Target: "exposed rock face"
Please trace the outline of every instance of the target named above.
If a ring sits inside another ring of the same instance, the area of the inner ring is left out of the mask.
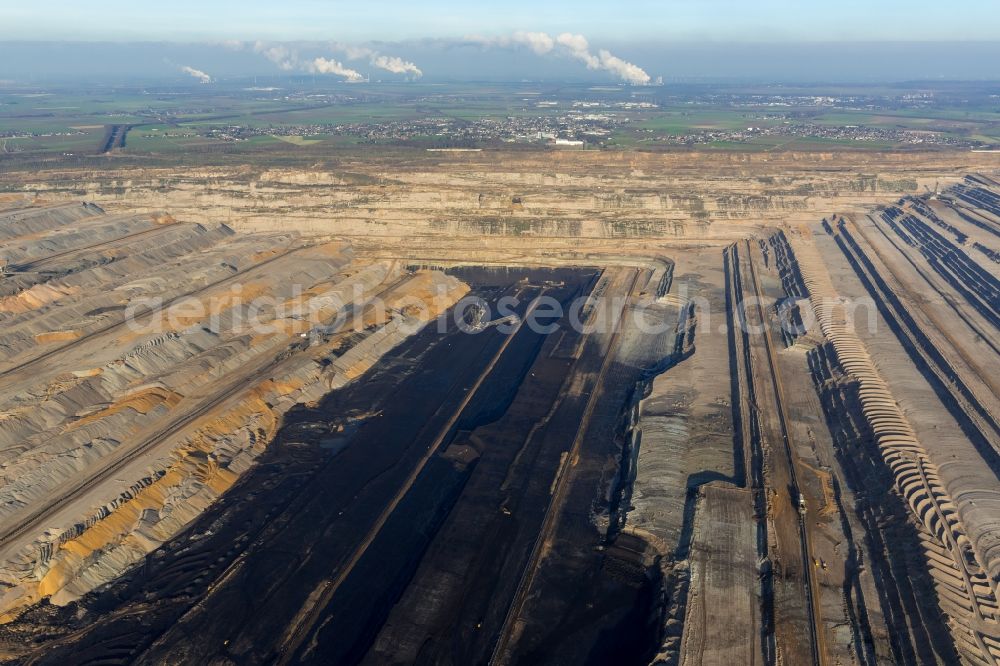
[[[593,365],[565,388],[567,396],[604,412],[598,448],[551,453],[557,480],[530,487],[533,509],[545,514],[537,567],[509,572],[514,585],[529,571],[508,639],[545,641],[558,605],[569,607],[563,644],[604,631],[596,605],[541,591],[571,589],[592,558],[609,578],[651,592],[639,616],[660,644],[647,652],[660,663],[698,663],[706,658],[805,663],[813,652],[837,663],[1000,660],[999,450],[996,342],[999,291],[1000,186],[986,176],[959,180],[956,156],[846,155],[549,155],[481,154],[346,164],[311,171],[221,167],[202,170],[33,174],[29,187],[56,202],[76,191],[101,203],[36,205],[0,200],[0,254],[11,270],[0,286],[0,619],[10,620],[43,598],[64,605],[112,581],[195,519],[257,461],[290,408],[346,386],[375,366],[386,353],[467,294],[467,286],[441,269],[474,265],[465,275],[510,267],[583,266],[595,274],[584,310],[589,318],[604,289],[629,295],[618,308],[671,326],[651,337],[628,316],[621,330],[597,332]],[[854,332],[844,299],[874,294],[879,336]],[[569,335],[543,343],[539,364],[578,363],[586,346]],[[485,441],[469,433],[440,460],[470,472]],[[470,520],[518,518],[518,507],[501,499],[461,514]],[[411,608],[424,608],[426,586],[406,589],[407,603],[392,610],[408,625]],[[525,391],[517,428],[549,423]],[[179,306],[168,315],[146,313],[137,303],[158,298]],[[95,614],[90,594],[79,605],[53,612]],[[740,614],[717,643],[710,639],[729,613]],[[460,599],[467,580],[442,565]],[[911,196],[939,180],[947,186],[939,195]],[[554,503],[564,479],[573,501]],[[503,615],[507,598],[483,598]],[[417,655],[425,644],[422,633],[406,650]],[[608,377],[613,390],[583,389]],[[397,644],[390,631],[381,646],[388,655]],[[346,303],[355,320],[336,322]],[[245,327],[251,309],[263,327]],[[580,419],[558,425],[564,436]],[[855,215],[822,221],[831,211]]]
[[[313,401],[356,378],[392,348],[463,296],[468,288],[437,271],[408,272],[397,262],[354,261],[343,245],[303,245],[287,235],[235,236],[228,227],[178,223],[164,216],[109,216],[93,205],[69,204],[0,213],[0,251],[12,258],[0,301],[0,383],[0,523],[3,527],[0,616],[6,620],[43,597],[61,605],[114,578],[191,521],[253,464],[275,433],[284,412],[297,403]],[[337,320],[344,305],[352,304],[355,320]],[[368,309],[367,302],[379,295],[387,307]],[[165,308],[145,314],[145,302]]]
[[[922,155],[919,160],[892,154],[665,154],[530,154],[487,152],[455,156],[408,154],[405,158],[346,162],[312,170],[235,168],[104,170],[90,174],[45,172],[29,177],[26,187],[47,196],[62,195],[87,198],[109,208],[136,211],[168,209],[181,219],[211,223],[224,222],[240,230],[293,230],[305,233],[394,236],[425,235],[507,235],[611,237],[720,237],[735,228],[794,220],[808,221],[830,210],[848,211],[918,191],[957,176],[956,163],[967,167],[989,163],[989,155]]]
[[[858,383],[862,411],[887,466],[893,474],[899,494],[904,497],[921,526],[920,537],[931,572],[937,586],[942,607],[956,625],[953,632],[960,652],[989,658],[1000,651],[1000,607],[998,603],[995,553],[989,546],[996,541],[997,524],[996,511],[1000,498],[995,475],[986,468],[982,474],[954,476],[936,463],[954,448],[947,440],[924,444],[901,409],[864,344],[852,330],[845,307],[834,305],[838,296],[813,246],[797,243],[796,251],[809,297],[823,333],[830,341],[840,364],[851,378]],[[955,497],[975,495],[975,500],[956,501]]]

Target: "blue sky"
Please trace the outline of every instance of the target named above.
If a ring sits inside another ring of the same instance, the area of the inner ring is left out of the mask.
[[[174,0],[157,3],[121,0],[86,3],[75,0],[0,0],[0,80],[24,81],[96,76],[112,79],[186,77],[191,67],[213,78],[254,75],[319,75],[346,80],[362,78],[444,80],[577,80],[638,83],[706,78],[778,81],[886,81],[922,79],[998,79],[1000,56],[1000,0],[952,0],[947,4],[909,0],[637,0],[621,2],[582,0],[466,0],[462,3],[440,0],[285,0]],[[559,41],[564,32],[572,35],[571,41]]]
[[[739,41],[762,42],[805,41],[944,41],[961,40],[1000,41],[1000,2],[996,0],[953,0],[948,3],[931,3],[909,0],[637,0],[622,2],[579,0],[478,0],[461,2],[398,0],[341,1],[293,0],[284,2],[245,0],[175,0],[165,3],[145,3],[132,0],[103,0],[98,4],[73,0],[4,0],[0,5],[0,39],[135,40],[300,39],[359,40],[403,40],[458,37],[471,34],[498,35],[517,30],[583,33],[591,39],[622,43],[634,41]]]

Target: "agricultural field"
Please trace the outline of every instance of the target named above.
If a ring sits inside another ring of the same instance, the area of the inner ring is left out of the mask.
[[[0,87],[0,160],[45,159],[101,155],[172,158],[205,153],[241,154],[261,151],[291,155],[370,144],[416,148],[489,148],[506,147],[547,148],[561,140],[589,149],[622,150],[790,151],[799,150],[987,149],[1000,144],[1000,105],[987,87],[944,85],[938,87],[766,88],[690,85],[639,88],[544,84],[319,84],[313,78],[289,77],[260,84],[238,80],[202,85],[163,87],[131,86],[45,89]]]

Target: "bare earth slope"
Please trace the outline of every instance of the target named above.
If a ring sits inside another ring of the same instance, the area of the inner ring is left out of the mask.
[[[35,663],[541,663],[996,664],[1000,662],[1000,168],[994,154],[742,154],[478,153],[445,155],[412,153],[322,164],[309,170],[245,167],[44,172],[0,176],[14,195],[0,204],[0,646],[12,661]]]

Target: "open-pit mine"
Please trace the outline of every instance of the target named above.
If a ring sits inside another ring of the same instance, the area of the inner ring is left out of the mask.
[[[227,166],[35,170],[0,174],[0,333],[0,659],[18,664],[860,664],[1000,664],[1000,168],[992,153],[642,154],[482,151],[348,158],[316,168]]]

